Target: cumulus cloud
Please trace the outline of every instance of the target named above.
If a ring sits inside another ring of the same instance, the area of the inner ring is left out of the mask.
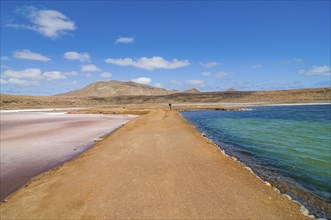
[[[41,70],[37,68],[30,68],[20,71],[8,70],[4,71],[3,75],[4,77],[15,78],[22,78],[38,80],[38,79],[42,79],[42,77]]]
[[[262,68],[262,65],[260,64],[255,64],[251,66],[252,68],[257,69]]]
[[[43,75],[48,81],[59,80],[63,79],[67,79],[67,78],[64,73],[62,73],[58,71],[47,71],[43,73]]]
[[[64,53],[64,58],[70,60],[77,60],[81,62],[91,61],[90,60],[90,55],[87,53],[79,53],[75,51],[69,51]]]
[[[28,68],[30,69],[25,69],[20,71],[8,70],[4,71],[1,75],[1,84],[12,84],[20,86],[27,86],[36,85],[40,82],[44,80],[50,81],[67,79],[67,76],[73,76],[78,74],[78,73],[74,71],[70,72],[50,71],[42,72],[40,69],[36,68]]]
[[[204,81],[200,80],[186,80],[186,83],[190,85],[203,85],[204,83]]]
[[[46,62],[52,60],[46,56],[43,55],[38,53],[30,52],[32,51],[28,50],[23,49],[25,50],[16,51],[13,53],[13,57],[19,59],[33,60],[38,61]]]
[[[152,83],[152,79],[147,77],[140,77],[138,78],[129,80],[136,83],[147,85],[150,85]]]
[[[219,62],[211,61],[209,62],[200,62],[200,65],[206,68],[212,68],[213,67],[222,65],[224,63]]]
[[[118,44],[120,43],[125,44],[129,44],[134,42],[135,41],[133,37],[119,37],[116,41],[115,43]]]
[[[204,72],[200,75],[204,76],[209,77],[207,76],[212,76],[212,73],[210,72]]]
[[[81,66],[81,72],[96,72],[101,71],[97,66],[93,64],[88,64],[90,65],[85,65]]]
[[[309,69],[302,69],[297,72],[301,75],[310,76],[331,76],[331,67],[329,66],[323,65],[325,66],[314,66]]]
[[[2,73],[2,77],[4,77],[5,78],[1,78],[1,84],[11,84],[21,86],[26,86],[35,85],[39,83],[38,80],[42,79],[43,78],[41,72],[41,70],[36,68],[29,68],[31,69],[27,69],[20,71],[6,70],[6,71]]]
[[[156,69],[174,69],[184,67],[189,65],[191,63],[187,60],[183,60],[173,59],[172,61],[168,61],[161,57],[155,56],[150,58],[146,57],[142,57],[138,59],[134,60],[130,58],[126,58],[120,59],[109,58],[105,59],[105,62],[108,63],[121,66],[130,66],[143,69],[152,71]]]
[[[62,13],[56,10],[38,10],[36,7],[31,6],[27,7],[20,8],[16,11],[22,16],[26,18],[30,21],[30,24],[17,24],[13,23],[7,24],[7,27],[11,27],[21,29],[25,29],[34,31],[44,36],[49,38],[54,39],[58,38],[66,34],[70,31],[72,31],[76,29],[75,23]]]
[[[10,78],[7,80],[7,84],[12,84],[22,86],[27,86],[36,85],[40,82],[36,81],[32,81],[21,79],[14,78]]]
[[[111,73],[107,72],[103,72],[99,75],[104,78],[109,78],[113,75]]]

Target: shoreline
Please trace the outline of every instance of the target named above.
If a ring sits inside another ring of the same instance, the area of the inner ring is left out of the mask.
[[[219,152],[227,157],[231,158],[234,161],[240,164],[246,169],[250,172],[258,179],[263,183],[268,186],[270,187],[280,195],[283,196],[289,200],[300,205],[300,210],[302,214],[310,218],[315,219],[316,219],[316,216],[305,206],[299,201],[293,198],[289,195],[285,193],[282,193],[281,190],[269,182],[265,180],[262,179],[259,175],[255,173],[251,167],[246,164],[236,157],[228,154],[225,151],[220,145],[216,144],[213,140],[209,138],[203,133],[198,130],[194,125],[189,122],[180,114],[183,119],[184,120],[189,124],[197,131],[201,134],[202,138],[204,138],[215,146],[215,148],[220,151]]]
[[[222,218],[248,218],[267,218],[284,217],[296,219],[300,218],[305,219],[303,215],[299,215],[299,206],[280,195],[260,181],[241,164],[223,155],[211,143],[207,143],[200,133],[184,120],[180,114],[174,111],[156,110],[146,115],[136,118],[108,136],[78,157],[32,181],[29,186],[18,191],[5,203],[1,204],[1,217],[34,217],[45,218],[49,216],[61,218],[80,218],[79,216],[119,218],[157,218]],[[151,133],[148,137],[156,141],[154,145],[144,141],[147,136],[143,135],[147,128]],[[106,164],[113,164],[107,166],[112,172],[105,174],[102,167]],[[72,196],[66,194],[58,195],[58,191],[64,192],[70,189]],[[181,140],[171,139],[177,136],[179,131],[182,132]],[[70,207],[71,202],[82,204],[74,208]],[[105,202],[107,209],[99,207],[101,201]],[[160,131],[166,131],[167,136],[159,136]],[[140,166],[144,167],[141,173],[136,171]],[[238,213],[234,210],[237,206],[242,211]],[[215,184],[212,188],[206,186],[205,184]],[[92,193],[93,197],[81,197]],[[116,196],[120,192],[125,193],[120,197]],[[233,207],[232,202],[233,198],[237,205]],[[176,144],[180,144],[181,148],[176,148]],[[195,194],[189,194],[190,188]],[[64,204],[60,201],[66,201],[70,204]],[[124,135],[132,136],[124,139]],[[151,128],[144,126],[149,123]],[[140,141],[146,144],[140,146]],[[155,195],[157,199],[158,203],[154,201]],[[146,159],[140,160],[141,155]],[[155,155],[160,159],[154,160]],[[127,195],[132,199],[126,200]],[[19,214],[13,210],[20,210]],[[220,210],[215,207],[224,207]],[[170,139],[171,143],[165,145]],[[45,191],[49,196],[45,197]],[[162,121],[153,122],[157,119]],[[59,183],[65,181],[64,185]],[[243,178],[240,182],[238,178]],[[104,188],[105,184],[109,187]],[[153,138],[162,138],[158,140]],[[132,143],[128,145],[123,143]]]
[[[13,194],[30,183],[34,179],[47,172],[73,160],[94,146],[101,140],[107,137],[111,133],[123,126],[127,121],[136,118],[129,116],[131,119],[126,116],[78,115],[66,115],[66,112],[57,112],[41,111],[40,110],[29,112],[1,112],[2,123],[1,132],[2,151],[1,158],[2,162],[1,167],[1,202],[6,201]],[[84,137],[76,133],[78,129],[85,129],[87,124],[90,131],[84,132]],[[62,136],[61,140],[57,139],[57,134]],[[111,124],[107,126],[108,120],[111,120]],[[27,144],[31,144],[28,148],[23,145]],[[42,126],[41,130],[33,127],[38,127]],[[38,157],[34,157],[37,153]],[[16,123],[19,119],[19,124]],[[17,133],[17,136],[12,136]],[[24,126],[21,126],[22,122]],[[20,149],[19,151],[14,149]]]
[[[235,154],[228,149],[222,146],[222,141],[215,140],[215,142],[208,136],[208,132],[206,133],[202,130],[198,129],[195,124],[190,122],[183,116],[181,112],[186,112],[181,110],[180,113],[181,117],[201,134],[201,136],[210,142],[223,154],[227,156],[240,163],[260,180],[266,184],[271,186],[276,191],[280,194],[297,203],[301,206],[303,214],[309,217],[317,219],[321,218],[322,219],[326,218],[329,219],[330,217],[331,205],[327,199],[314,194],[313,193],[302,188],[296,188],[291,182],[287,182],[281,179],[274,179],[270,178],[270,175],[274,175],[265,167],[258,168],[248,161],[244,162],[246,160],[240,157],[240,154]],[[274,106],[298,106],[315,105],[315,103],[307,103],[304,105],[300,104],[290,105],[271,105]],[[331,105],[331,103],[326,103],[322,105]],[[267,106],[253,106],[256,107],[269,107]],[[186,111],[198,111],[196,109],[190,110]]]

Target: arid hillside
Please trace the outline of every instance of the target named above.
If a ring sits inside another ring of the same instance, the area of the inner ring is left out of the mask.
[[[199,89],[193,88],[191,89],[189,89],[182,92],[183,93],[199,93],[202,91],[197,90]]]
[[[169,103],[178,104],[201,103],[218,103],[222,104],[231,103],[263,103],[267,104],[282,103],[331,103],[331,88],[318,88],[314,89],[277,90],[271,91],[237,91],[215,92],[185,93],[175,93],[167,95],[154,95],[118,96],[72,96],[68,95],[56,96],[20,96],[4,94],[0,94],[0,101],[1,109],[35,108],[39,108],[43,107],[47,108],[64,107],[90,107],[116,105],[143,104],[152,104]]]
[[[75,96],[79,97],[94,96],[103,97],[116,96],[120,96],[127,95],[125,96],[148,95],[163,95],[172,94],[178,91],[172,90],[168,90],[147,85],[145,85],[129,81],[128,82],[118,81],[100,81],[91,84],[81,89],[62,94],[59,96]]]

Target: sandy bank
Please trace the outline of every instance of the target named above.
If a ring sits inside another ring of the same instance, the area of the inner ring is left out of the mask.
[[[175,111],[160,110],[155,110],[132,121],[112,134],[93,148],[89,150],[76,159],[44,175],[19,191],[5,203],[1,203],[1,218],[62,219],[96,218],[117,219],[218,219],[308,219],[299,212],[300,207],[279,194],[263,183],[240,164],[222,154],[209,142],[205,139]]]

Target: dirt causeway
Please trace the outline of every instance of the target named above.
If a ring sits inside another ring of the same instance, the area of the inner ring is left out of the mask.
[[[224,155],[183,119],[177,111],[171,111],[163,109],[156,109],[133,120],[72,161],[39,177],[13,195],[6,202],[1,204],[1,219],[62,219],[168,219],[310,219],[301,214],[299,205],[279,194],[261,181],[239,163]]]

